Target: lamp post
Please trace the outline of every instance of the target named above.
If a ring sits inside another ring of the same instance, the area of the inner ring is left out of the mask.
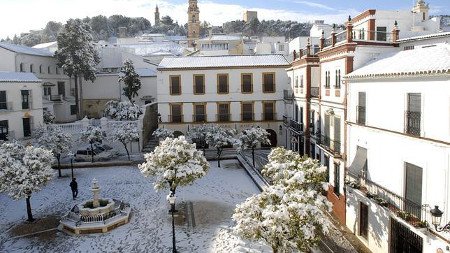
[[[72,180],[74,178],[73,165],[74,154],[71,152],[69,152],[68,155],[69,159],[70,157],[71,171],[71,176]]]
[[[442,227],[437,227],[440,225],[442,218],[443,213],[439,208],[440,207],[436,205],[432,210],[431,208],[430,212],[432,217],[432,223],[434,226],[436,231],[438,232],[447,231],[445,232],[450,232],[450,222],[445,225]]]
[[[171,210],[170,210],[172,218],[172,234],[173,238],[172,242],[173,246],[173,251],[171,252],[175,253],[177,252],[176,249],[175,231],[174,217],[175,207],[175,202],[176,198],[174,194],[172,193],[168,195],[167,198],[171,206]]]

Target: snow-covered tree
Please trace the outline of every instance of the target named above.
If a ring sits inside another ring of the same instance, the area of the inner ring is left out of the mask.
[[[49,125],[40,135],[37,141],[39,146],[49,150],[53,153],[57,160],[58,164],[58,174],[60,178],[61,176],[60,159],[62,154],[70,151],[72,140],[70,134],[66,133],[58,126],[53,125]]]
[[[129,161],[130,159],[131,161],[129,152],[127,146],[128,143],[131,143],[139,140],[139,133],[137,127],[133,124],[129,123],[119,127],[115,128],[111,135],[111,139],[114,141],[118,141],[122,143],[126,151],[128,158]]]
[[[325,170],[316,161],[287,151],[282,148],[278,148],[273,150],[269,156],[269,163],[263,171],[263,175],[271,177],[274,184],[264,189],[262,193],[251,197],[237,207],[232,219],[236,221],[235,231],[244,238],[252,240],[263,240],[272,247],[273,252],[289,252],[295,249],[304,252],[315,246],[320,238],[320,231],[327,234],[330,224],[322,209],[331,210],[331,204],[321,193],[321,189],[327,185],[322,181]]]
[[[43,110],[43,120],[45,124],[50,124],[54,123],[55,117],[51,112],[47,110]]]
[[[159,139],[166,139],[168,137],[173,138],[174,136],[174,131],[172,129],[162,128],[158,128],[151,134],[154,136]]]
[[[180,136],[177,138],[167,138],[160,143],[153,152],[144,155],[146,162],[138,166],[144,176],[155,176],[154,188],[157,190],[167,188],[169,188],[172,194],[175,194],[176,188],[179,186],[191,185],[195,180],[204,176],[207,172],[209,168],[209,164],[202,152],[197,150],[194,144],[189,143],[184,136]]]
[[[81,134],[81,139],[89,143],[91,148],[91,162],[94,162],[94,151],[93,144],[97,142],[101,142],[102,141],[104,137],[103,132],[100,128],[93,126],[89,125],[86,130],[84,130]]]
[[[239,135],[239,149],[251,149],[252,153],[253,166],[255,166],[255,148],[260,144],[270,144],[270,140],[268,139],[269,133],[264,129],[258,126],[254,127],[252,127],[248,129],[243,130]]]
[[[204,124],[202,125],[196,126],[190,129],[187,134],[187,137],[191,140],[197,144],[197,147],[201,147],[204,152],[207,145],[206,139],[207,135],[211,127],[208,125]]]
[[[220,159],[224,148],[237,143],[237,141],[235,137],[236,131],[233,129],[224,128],[220,126],[216,125],[211,125],[213,126],[210,126],[206,135],[206,142],[211,148],[215,148],[217,152],[218,167],[219,166],[220,168]]]
[[[0,145],[0,192],[5,192],[14,199],[26,199],[28,221],[33,221],[30,199],[33,192],[37,192],[51,180],[54,176],[54,172],[51,166],[54,158],[51,151],[44,149],[31,146],[25,147],[17,142],[5,142]]]
[[[104,110],[105,115],[113,119],[123,121],[130,121],[137,120],[142,113],[143,113],[141,107],[128,101],[124,101],[122,102],[111,100],[106,103],[105,108],[105,112]]]
[[[119,80],[117,81],[122,82],[126,85],[123,88],[124,95],[133,103],[134,103],[133,98],[137,96],[138,96],[138,92],[141,87],[141,81],[139,76],[135,71],[135,69],[132,61],[128,59],[128,60],[125,61],[123,66],[121,70],[121,75],[119,75]]]
[[[84,23],[79,19],[69,19],[65,25],[62,31],[58,34],[57,39],[58,49],[55,53],[58,67],[62,68],[64,73],[70,77],[74,77],[75,85],[75,99],[78,118],[80,115],[80,101],[78,87],[78,80],[81,76],[87,81],[94,81],[96,78],[96,66],[100,61],[98,53],[95,49],[93,43],[93,38],[91,32],[91,28],[88,24]]]

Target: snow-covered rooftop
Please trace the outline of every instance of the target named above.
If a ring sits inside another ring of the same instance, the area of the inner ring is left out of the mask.
[[[259,67],[282,66],[288,66],[289,64],[285,57],[282,55],[240,55],[238,56],[224,55],[222,56],[184,57],[172,58],[164,58],[158,66],[158,70],[175,69],[211,68],[236,67]]]
[[[431,46],[391,53],[384,54],[380,55],[379,59],[370,62],[349,74],[345,77],[351,79],[377,77],[393,77],[417,75],[444,74],[450,74],[450,45],[446,44],[437,44]]]
[[[33,48],[47,48],[53,46],[57,46],[57,41],[52,41],[54,42],[50,42],[38,44],[32,47]]]
[[[154,43],[144,43],[134,44],[120,45],[120,47],[126,48],[130,48],[134,50],[134,54],[142,56],[150,56],[154,54],[155,53],[159,54],[161,52],[166,52],[178,56],[183,55],[185,48],[176,43],[172,42],[156,42]]]
[[[199,40],[201,41],[237,41],[242,40],[242,36],[234,35],[225,35],[218,34],[205,38]]]
[[[0,82],[41,82],[33,73],[17,72],[4,72],[0,71]]]
[[[435,38],[446,37],[450,37],[450,32],[444,32],[440,33],[434,33],[420,36],[416,36],[412,37],[399,39],[398,42],[404,42],[418,40],[422,40]]]
[[[12,51],[18,53],[31,55],[44,56],[52,57],[53,55],[53,53],[52,53],[47,50],[37,48],[33,48],[21,45],[17,45],[8,43],[0,42],[0,48],[4,48],[4,49]]]

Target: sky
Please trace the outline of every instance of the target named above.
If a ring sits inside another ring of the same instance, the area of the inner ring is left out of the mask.
[[[0,0],[0,38],[12,37],[16,34],[44,28],[48,21],[55,21],[64,23],[68,18],[79,18],[101,15],[109,16],[115,14],[119,14],[132,17],[146,17],[153,25],[154,19],[154,11],[155,5],[159,6],[161,16],[169,15],[176,21],[183,24],[187,22],[187,12],[188,0]],[[220,25],[224,22],[241,19],[245,10],[257,10],[259,20],[267,19],[293,20],[303,22],[313,21],[317,19],[322,19],[329,23],[343,23],[349,15],[354,16],[367,9],[400,10],[407,10],[411,9],[415,0],[226,0],[199,0],[200,20],[209,22],[213,25]],[[450,14],[450,0],[425,0],[430,6],[430,15]]]

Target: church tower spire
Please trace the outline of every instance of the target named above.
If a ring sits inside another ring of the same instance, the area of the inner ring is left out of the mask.
[[[424,21],[429,19],[429,5],[424,2],[426,1],[422,0],[417,0],[415,5],[412,10],[412,12],[417,14],[420,15],[421,21]]]
[[[158,5],[156,5],[155,11],[154,15],[155,13],[155,20],[154,24],[157,26],[159,25],[160,21],[160,15]]]
[[[195,47],[196,40],[200,39],[199,38],[200,28],[199,13],[199,9],[197,5],[197,0],[189,0],[188,15],[188,46],[191,47]]]

